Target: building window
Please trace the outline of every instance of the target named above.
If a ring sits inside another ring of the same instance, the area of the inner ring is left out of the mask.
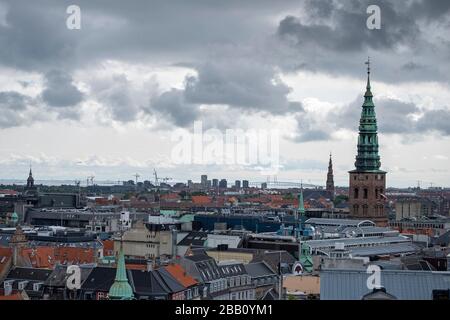
[[[354,198],[357,199],[358,199],[359,195],[359,190],[360,189],[356,188],[354,190]]]
[[[367,205],[363,205],[363,214],[365,217],[368,213],[368,206]]]
[[[368,189],[366,188],[364,188],[364,199],[367,199],[368,197]]]
[[[375,198],[378,199],[379,197],[379,190],[377,189],[375,189]]]

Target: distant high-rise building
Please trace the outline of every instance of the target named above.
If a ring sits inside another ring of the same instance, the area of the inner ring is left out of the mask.
[[[207,180],[207,184],[206,185],[207,189],[211,189],[212,184],[211,180]]]
[[[213,188],[217,188],[219,185],[219,180],[217,179],[213,179],[212,182],[212,186]]]
[[[356,169],[349,172],[350,180],[349,194],[350,216],[356,219],[366,219],[374,221],[378,226],[386,226],[388,221],[385,211],[385,200],[386,172],[379,169],[381,165],[378,149],[377,123],[370,83],[370,61],[368,61],[368,75],[366,92],[364,96],[365,99],[363,104],[359,128],[359,133],[357,149],[358,151],[355,164]]]
[[[333,174],[332,157],[331,152],[330,154],[329,163],[327,176],[326,187],[326,191],[330,192],[331,200],[334,200],[335,193],[334,180]]]
[[[192,187],[193,189],[193,181],[192,180],[188,180],[187,185],[189,186],[187,187],[191,189]]]
[[[240,189],[241,187],[241,181],[240,180],[236,180],[235,183],[235,187],[236,189]]]
[[[201,175],[201,187],[204,189],[208,188],[207,187],[207,175]]]
[[[227,187],[227,180],[225,179],[221,179],[219,183],[219,188],[221,188],[226,189]]]
[[[267,189],[267,183],[265,182],[261,184],[261,189]]]
[[[249,181],[247,180],[243,180],[242,183],[243,188],[245,189],[249,188]]]

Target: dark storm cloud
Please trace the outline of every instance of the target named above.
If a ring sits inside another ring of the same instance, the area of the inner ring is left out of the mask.
[[[45,88],[42,93],[42,99],[48,106],[53,107],[71,107],[76,105],[83,100],[83,93],[73,84],[73,80],[71,76],[62,71],[57,70],[53,70],[45,74]]]
[[[189,1],[175,0],[168,2],[164,0],[135,0],[131,2],[117,0],[103,1],[61,1],[43,0],[37,1],[12,0],[4,1],[6,12],[5,19],[7,26],[0,25],[0,45],[9,49],[0,51],[0,63],[27,70],[48,71],[49,68],[60,68],[64,67],[68,70],[87,66],[106,59],[114,59],[135,62],[150,62],[170,63],[200,61],[207,47],[215,44],[234,43],[251,40],[257,33],[268,34],[272,27],[267,18],[276,11],[299,6],[294,0],[276,4],[269,0],[229,1]],[[66,28],[66,8],[73,3],[81,7],[81,30],[70,30]]]
[[[212,3],[208,1],[135,1],[128,3],[121,1],[80,1],[76,2],[81,8],[81,30],[67,30],[65,8],[73,3],[69,1],[44,1],[39,2],[17,1],[7,1],[6,27],[0,27],[0,43],[9,46],[9,50],[0,52],[0,64],[27,70],[33,70],[46,74],[54,68],[71,74],[75,71],[95,65],[107,59],[120,60],[131,64],[140,62],[164,65],[188,64],[197,70],[198,77],[186,78],[186,89],[176,94],[169,91],[153,101],[161,115],[161,103],[168,108],[166,115],[178,125],[199,115],[198,104],[225,104],[248,111],[264,111],[282,113],[301,108],[299,103],[291,103],[286,99],[290,89],[277,78],[274,62],[262,61],[262,57],[252,47],[245,57],[239,51],[242,46],[252,46],[255,37],[265,38],[273,31],[274,25],[268,18],[276,12],[298,7],[297,1],[284,1],[278,5],[268,1],[219,1]],[[114,120],[125,122],[134,121],[144,104],[137,105],[127,85],[118,79],[118,83],[108,90],[95,94],[95,98],[106,107]],[[60,79],[59,84],[48,79],[49,84],[42,97],[51,106],[63,106],[72,105],[82,100],[81,92],[66,79]],[[192,117],[182,118],[167,106],[176,106]],[[238,50],[216,50],[226,45],[234,46]],[[172,103],[166,103],[169,96]]]
[[[297,63],[287,60],[279,62],[286,70],[305,69],[336,74],[348,74],[353,76],[361,74],[361,63],[354,62],[364,60],[367,55],[373,56],[375,74],[380,80],[389,82],[419,80],[449,80],[448,67],[445,63],[450,53],[448,33],[445,23],[449,22],[449,2],[445,0],[425,1],[412,1],[334,0],[301,1],[305,15],[298,16],[288,15],[279,22],[277,33],[283,44],[289,49],[298,52]],[[370,30],[365,26],[369,15],[365,12],[369,5],[378,5],[381,10],[381,30]],[[440,39],[433,36],[440,32],[444,35]],[[409,67],[422,66],[420,72]],[[438,22],[445,22],[441,26]]]
[[[200,105],[228,105],[231,109],[248,113],[261,111],[276,114],[284,114],[302,112],[301,104],[288,99],[290,88],[277,77],[279,70],[292,71],[303,69],[341,75],[361,76],[363,59],[369,54],[374,58],[374,76],[379,81],[448,81],[450,70],[447,62],[450,55],[450,41],[446,32],[439,39],[428,36],[434,29],[442,31],[442,25],[448,22],[449,2],[445,0],[385,1],[327,0],[277,1],[265,0],[231,1],[185,0],[136,1],[56,1],[46,0],[34,1],[3,1],[6,13],[4,23],[0,22],[0,47],[8,50],[0,50],[0,65],[45,75],[47,82],[42,98],[60,117],[75,119],[80,115],[75,107],[84,100],[94,99],[106,107],[112,119],[124,122],[135,121],[143,111],[155,114],[176,125],[187,126],[191,121],[202,118],[204,112]],[[147,63],[160,66],[187,65],[196,70],[197,74],[186,79],[184,88],[170,90],[145,102],[135,96],[140,93],[132,89],[126,80],[118,78],[115,85],[97,92],[93,89],[87,97],[74,85],[71,76],[77,71],[86,74],[106,60],[117,60],[132,64]],[[369,4],[378,4],[382,11],[382,29],[370,31],[366,27],[366,9]],[[311,119],[309,126],[300,127],[299,141],[328,139],[328,131],[317,128]],[[81,6],[81,30],[67,30],[66,25],[66,7],[73,4]],[[393,125],[387,124],[387,131],[402,131]],[[222,50],[227,45],[232,49]]]

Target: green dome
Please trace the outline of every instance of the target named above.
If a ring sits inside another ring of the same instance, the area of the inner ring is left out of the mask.
[[[115,280],[109,291],[109,298],[113,300],[129,300],[133,298],[133,291],[128,281],[125,264],[125,260],[122,248],[121,247],[119,254],[117,265],[116,274]]]

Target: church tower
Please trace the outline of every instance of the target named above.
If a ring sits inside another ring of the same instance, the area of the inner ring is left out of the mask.
[[[355,219],[366,219],[374,221],[378,226],[386,226],[388,221],[384,206],[385,202],[386,172],[379,169],[381,165],[378,149],[377,123],[370,82],[370,59],[366,63],[368,66],[368,75],[366,91],[360,119],[357,153],[355,165],[356,169],[349,172],[350,177],[349,190],[350,216]]]
[[[328,169],[326,185],[326,192],[327,190],[330,194],[331,200],[334,200],[335,195],[334,180],[333,171],[332,160],[332,156],[330,152],[330,155]]]
[[[29,177],[27,179],[27,184],[26,189],[30,190],[33,189],[34,189],[34,179],[32,175],[32,171],[30,166]]]

